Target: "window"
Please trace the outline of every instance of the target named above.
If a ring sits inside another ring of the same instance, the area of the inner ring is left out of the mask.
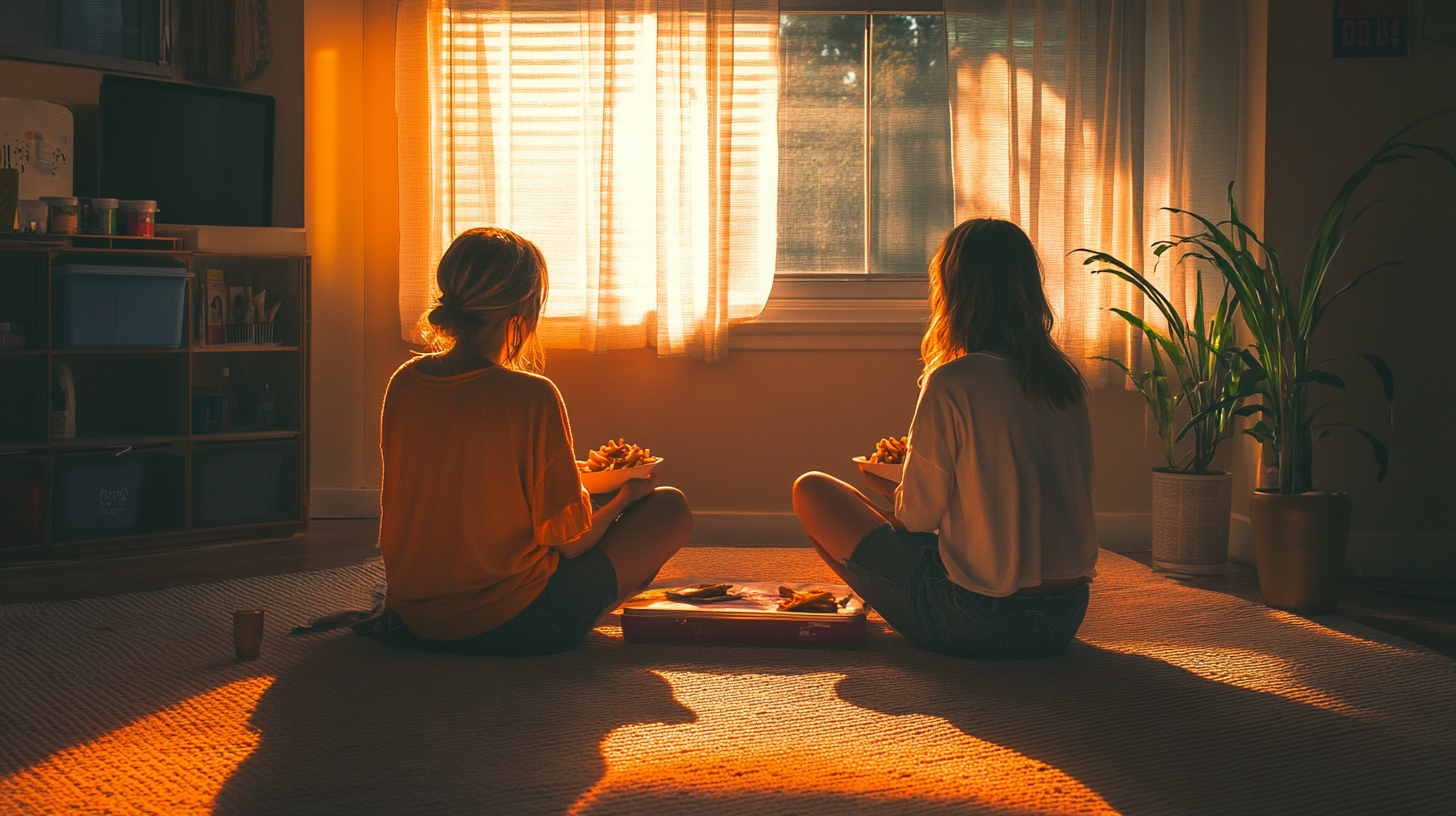
[[[166,44],[170,28],[171,6],[169,0],[27,0],[0,4],[0,57],[50,62],[137,73],[166,75]]]
[[[773,285],[777,167],[776,2],[761,0],[685,4],[667,14],[651,3],[622,5],[608,0],[547,0],[541,3],[502,4],[485,0],[399,0],[396,21],[396,110],[401,148],[400,307],[403,335],[412,339],[418,316],[434,302],[433,271],[444,249],[458,233],[473,226],[503,225],[536,242],[548,259],[552,287],[539,332],[547,347],[604,351],[655,345],[660,356],[697,356],[714,361],[726,353],[729,328],[759,315]]]
[[[937,243],[953,224],[951,125],[946,72],[947,44],[943,15],[932,13],[816,13],[785,13],[780,16],[779,155],[777,274],[779,279],[880,279],[924,275]]]

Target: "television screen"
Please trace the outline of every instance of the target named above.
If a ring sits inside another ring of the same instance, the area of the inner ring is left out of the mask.
[[[111,75],[104,76],[100,92],[100,133],[99,195],[106,198],[156,200],[158,223],[235,226],[271,226],[274,99],[268,96]]]

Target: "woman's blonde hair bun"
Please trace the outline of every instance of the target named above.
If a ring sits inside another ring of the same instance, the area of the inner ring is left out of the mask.
[[[549,290],[545,259],[534,243],[509,230],[495,227],[472,228],[457,236],[441,258],[437,269],[438,304],[421,316],[419,327],[428,344],[437,351],[449,349],[463,333],[484,328],[488,337],[506,332],[503,363],[509,367],[538,368],[540,353],[535,331]]]

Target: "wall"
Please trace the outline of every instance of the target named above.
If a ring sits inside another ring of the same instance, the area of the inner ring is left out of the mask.
[[[788,493],[794,477],[809,469],[822,469],[848,479],[856,475],[850,457],[867,452],[880,437],[905,431],[914,408],[917,353],[906,351],[734,351],[727,361],[712,365],[693,360],[658,360],[650,350],[595,355],[558,351],[550,354],[547,373],[558,385],[568,405],[579,452],[623,435],[665,456],[664,480],[685,489],[699,515],[697,540],[771,541],[800,540]],[[410,354],[399,338],[397,303],[397,182],[393,108],[393,2],[389,0],[316,0],[307,4],[305,51],[307,86],[308,223],[314,260],[313,473],[315,515],[366,515],[376,511],[381,471],[377,450],[377,411],[389,376]],[[1139,395],[1115,390],[1093,396],[1099,474],[1096,498],[1105,536],[1126,546],[1146,546],[1151,464],[1157,462]],[[345,218],[345,210],[362,200],[363,219]]]
[[[272,50],[270,63],[259,76],[240,86],[236,90],[275,96],[275,158],[273,192],[273,222],[275,226],[304,227],[303,183],[304,153],[303,115],[303,3],[271,0],[269,10]],[[101,193],[97,189],[99,145],[99,88],[104,71],[42,63],[0,59],[0,96],[41,99],[67,104],[73,109],[75,129],[74,184],[77,196],[94,196]],[[182,82],[180,74],[174,67],[172,81]]]
[[[1266,190],[1265,186],[1268,28],[1268,0],[1244,0],[1242,7],[1243,48],[1240,69],[1241,106],[1240,111],[1242,142],[1240,147],[1238,189],[1244,190],[1241,199],[1241,218],[1258,233],[1263,234]],[[1222,447],[1229,460],[1228,468],[1234,473],[1230,551],[1232,560],[1252,564],[1255,560],[1251,529],[1248,516],[1249,496],[1258,484],[1257,474],[1260,458],[1260,445],[1250,437],[1240,434]],[[1240,339],[1244,345],[1251,341],[1246,327],[1239,325]],[[1254,423],[1250,420],[1241,424],[1245,427]]]
[[[1359,362],[1330,364],[1350,385],[1327,414],[1330,421],[1355,423],[1379,435],[1391,449],[1390,476],[1378,485],[1369,449],[1359,437],[1343,427],[1315,448],[1315,486],[1352,493],[1354,509],[1349,571],[1378,575],[1456,579],[1456,524],[1448,506],[1456,486],[1456,430],[1451,421],[1456,389],[1449,361],[1456,334],[1450,314],[1456,306],[1456,263],[1449,244],[1456,231],[1456,170],[1430,159],[1380,169],[1355,199],[1354,208],[1384,197],[1395,201],[1374,210],[1349,235],[1328,285],[1341,286],[1359,271],[1385,260],[1405,260],[1409,266],[1374,277],[1332,309],[1316,335],[1315,359],[1357,353],[1379,353],[1396,371],[1397,397],[1393,412],[1384,403],[1377,380]],[[1424,51],[1405,58],[1335,59],[1331,56],[1331,4],[1325,0],[1282,0],[1269,7],[1265,221],[1268,239],[1291,271],[1300,268],[1320,218],[1346,178],[1390,135],[1417,116],[1456,103],[1456,51]],[[1410,134],[1409,139],[1438,143],[1456,152],[1456,117]]]

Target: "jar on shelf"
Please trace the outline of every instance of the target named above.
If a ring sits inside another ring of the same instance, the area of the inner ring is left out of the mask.
[[[24,233],[44,234],[47,229],[49,207],[45,202],[37,199],[19,199],[18,204],[18,222],[20,231]]]
[[[125,224],[121,209],[117,199],[93,198],[90,203],[85,232],[89,234],[106,235],[117,235],[123,232]]]
[[[155,200],[124,200],[119,202],[126,215],[126,235],[134,237],[154,237],[155,214],[158,210]]]
[[[54,234],[64,234],[73,235],[79,233],[79,220],[80,212],[79,201],[76,197],[56,196],[44,196],[40,199],[48,206],[48,221],[47,232]]]

